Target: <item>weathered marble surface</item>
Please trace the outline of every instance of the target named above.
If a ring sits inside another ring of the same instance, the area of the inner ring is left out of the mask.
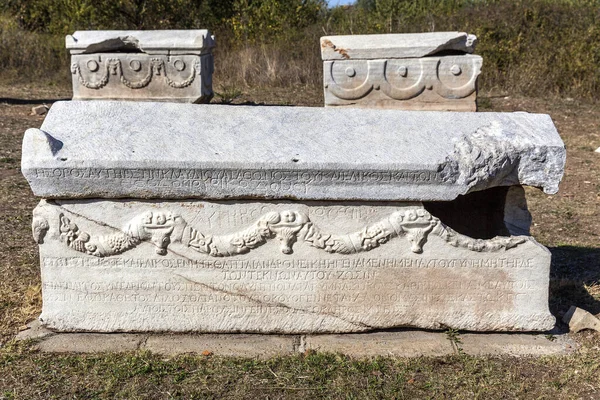
[[[555,193],[563,173],[565,154],[564,145],[548,115],[520,113],[467,113],[372,110],[290,107],[267,107],[203,105],[121,102],[72,102],[55,102],[40,129],[31,129],[26,132],[23,145],[22,170],[35,195],[48,198],[82,197],[121,198],[281,198],[305,200],[409,200],[413,201],[452,200],[459,195],[496,186],[529,185],[543,188],[546,193]]]
[[[476,111],[477,79],[480,73],[483,60],[480,56],[472,55],[451,56],[404,59],[340,60],[324,62],[325,105],[330,106],[340,106],[351,105],[356,107],[377,108],[398,108],[406,110],[471,111]]]
[[[173,55],[192,54],[199,55],[211,52],[215,45],[215,39],[208,30],[147,30],[143,31],[77,31],[71,35],[66,35],[66,47],[70,54],[86,54],[112,52],[130,52],[135,51],[153,55]]]
[[[372,35],[332,36],[321,38],[321,48],[324,71],[325,106],[347,106],[367,108],[388,108],[409,110],[464,111],[476,111],[477,81],[483,62],[482,57],[469,54],[473,52],[477,37],[463,32],[436,32],[432,33]]]
[[[157,101],[201,103],[210,101],[213,95],[212,87],[213,57],[211,53],[214,46],[214,39],[207,30],[193,30],[189,31],[80,31],[66,37],[67,47],[71,53],[71,68],[73,88],[73,98],[77,100],[102,99],[114,99],[144,101]]]
[[[324,36],[320,38],[322,60],[348,60],[386,58],[384,59],[405,58],[417,58],[429,56],[448,51],[467,53],[473,53],[477,39],[475,35],[462,32],[433,32],[429,33],[389,34]]]
[[[544,331],[552,328],[555,320],[548,310],[549,251],[527,236],[498,237],[486,240],[471,239],[452,230],[416,203],[344,203],[170,201],[166,202],[76,200],[41,202],[34,212],[34,237],[40,245],[43,302],[42,323],[58,331],[174,331],[291,333],[318,332],[352,332],[403,326],[438,329],[450,328],[483,331]]]

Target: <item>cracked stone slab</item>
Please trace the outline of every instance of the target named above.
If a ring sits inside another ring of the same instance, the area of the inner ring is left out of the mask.
[[[461,342],[459,345],[466,354],[477,356],[487,356],[505,355],[516,356],[542,356],[567,354],[576,350],[577,346],[575,342],[566,335],[554,336],[523,334],[465,333],[467,334],[459,334]]]
[[[179,30],[111,31],[95,30],[97,31],[77,31],[71,35],[66,36],[66,47],[70,54],[87,54],[96,53],[129,52],[135,51],[150,54],[172,55],[179,54],[194,54],[198,55],[210,52],[215,45],[215,39],[208,30]]]
[[[150,201],[128,200],[43,200],[34,212],[32,232],[40,250],[43,307],[40,319],[45,327],[59,331],[207,332],[288,333],[356,332],[401,327],[482,331],[548,331],[556,323],[548,308],[550,252],[529,236],[502,236],[478,240],[452,230],[418,203],[374,203],[222,201]]]
[[[396,332],[381,332],[354,334],[320,335],[309,335],[304,338],[304,350],[340,353],[356,357],[390,356],[401,357],[436,357],[450,355],[454,353],[453,347],[444,333],[417,331],[400,331]]]
[[[265,358],[289,355],[293,354],[296,346],[299,341],[299,337],[295,336],[267,335],[233,334],[186,335],[178,334],[170,335],[151,335],[141,348],[159,354],[171,356],[184,353],[207,354],[232,357],[242,357]]]
[[[466,53],[473,53],[477,40],[476,36],[463,32],[433,32],[429,33],[389,34],[355,35],[324,36],[320,38],[321,50],[321,56],[324,61],[331,60],[342,60],[375,59],[381,58],[386,59],[420,58],[450,51]]]
[[[246,198],[313,200],[418,201],[453,200],[459,195],[496,186],[527,185],[543,188],[546,193],[555,193],[563,173],[565,158],[565,147],[548,115],[521,113],[416,112],[392,110],[360,110],[329,108],[236,106],[101,101],[95,102],[70,101],[54,103],[40,129],[30,129],[25,134],[23,145],[22,170],[35,195],[50,198],[209,198],[213,199]]]

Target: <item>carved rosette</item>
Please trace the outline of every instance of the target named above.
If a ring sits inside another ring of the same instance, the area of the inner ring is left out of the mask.
[[[64,214],[60,214],[58,223],[61,241],[74,250],[98,257],[105,257],[123,253],[134,248],[143,242],[151,242],[156,248],[156,254],[165,255],[171,242],[177,242],[194,251],[213,257],[226,257],[248,253],[264,244],[269,240],[279,241],[281,253],[289,255],[293,253],[293,247],[298,241],[329,253],[352,254],[367,252],[386,244],[393,238],[403,237],[410,243],[410,250],[414,253],[421,253],[429,235],[439,236],[452,246],[478,252],[506,250],[526,242],[526,237],[498,237],[486,240],[470,238],[454,231],[424,209],[415,207],[399,210],[382,219],[355,232],[341,234],[324,232],[303,212],[292,210],[267,213],[246,229],[226,235],[208,235],[189,225],[179,216],[169,212],[157,211],[148,212],[134,217],[123,230],[110,235],[96,235],[84,232]],[[34,232],[41,224],[34,221]]]
[[[481,70],[482,62],[481,57],[472,55],[463,55],[459,56],[429,57],[411,59],[341,60],[324,62],[324,82],[326,105],[360,104],[378,101],[378,106],[383,101],[391,102],[423,99],[428,102],[437,102],[449,104],[453,101],[468,98],[476,92],[476,82]]]

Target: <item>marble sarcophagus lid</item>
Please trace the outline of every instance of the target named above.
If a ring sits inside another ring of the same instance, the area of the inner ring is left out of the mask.
[[[157,103],[71,101],[54,104],[41,128],[28,130],[24,137],[22,169],[35,194],[44,198],[33,213],[33,236],[39,245],[43,294],[42,324],[54,330],[65,331],[277,332],[282,333],[349,332],[400,327],[486,331],[546,331],[555,325],[548,308],[550,252],[528,234],[531,221],[521,184],[534,186],[555,194],[564,169],[565,148],[549,116],[540,114],[423,112],[332,108],[218,106]]]
[[[213,96],[212,83],[212,75],[214,67],[212,50],[215,45],[214,37],[206,30],[156,30],[152,31],[78,31],[66,37],[66,46],[71,55],[71,68],[74,100],[106,99],[200,103],[208,103]]]
[[[477,38],[473,35],[462,32],[436,32],[430,33],[331,36],[321,37],[321,52],[323,63],[325,106],[347,106],[371,108],[389,108],[409,110],[476,111],[477,81],[482,65],[482,57],[472,54]]]

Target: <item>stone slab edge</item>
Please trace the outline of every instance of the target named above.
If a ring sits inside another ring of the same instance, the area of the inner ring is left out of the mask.
[[[521,113],[416,112],[391,110],[364,110],[359,113],[347,108],[265,107],[259,113],[256,107],[106,101],[72,101],[54,103],[41,129],[28,129],[23,140],[22,170],[36,196],[51,198],[226,198],[257,198],[310,200],[443,201],[452,200],[461,194],[496,186],[523,184],[543,188],[546,193],[555,194],[564,169],[565,148],[549,116]]]
[[[56,333],[44,328],[36,320],[28,325],[29,329],[22,331],[17,335],[16,340],[36,340],[35,348],[42,352],[57,353],[78,353],[123,352],[144,350],[159,354],[171,356],[188,353],[232,357],[265,358],[305,353],[311,351],[340,353],[359,358],[381,356],[410,357],[438,357],[461,353],[476,356],[534,356],[565,355],[577,350],[577,344],[567,335],[557,335],[551,340],[547,336],[538,334],[482,334],[467,333],[459,335],[460,343],[452,342],[445,333],[415,330],[350,334],[305,335],[218,334],[159,334],[119,333],[106,334],[90,333]]]
[[[65,38],[67,50],[72,54],[86,54],[119,51],[125,49],[135,50],[137,49],[149,54],[166,54],[173,51],[179,54],[198,54],[210,51],[215,45],[214,36],[207,30],[182,30],[116,31],[105,30],[107,31],[77,31]]]
[[[390,34],[325,36],[320,38],[322,60],[376,59],[381,58],[387,59],[402,58],[418,58],[437,54],[446,51],[457,51],[465,53],[473,53],[478,38],[474,35],[463,32],[434,32],[430,33]]]

